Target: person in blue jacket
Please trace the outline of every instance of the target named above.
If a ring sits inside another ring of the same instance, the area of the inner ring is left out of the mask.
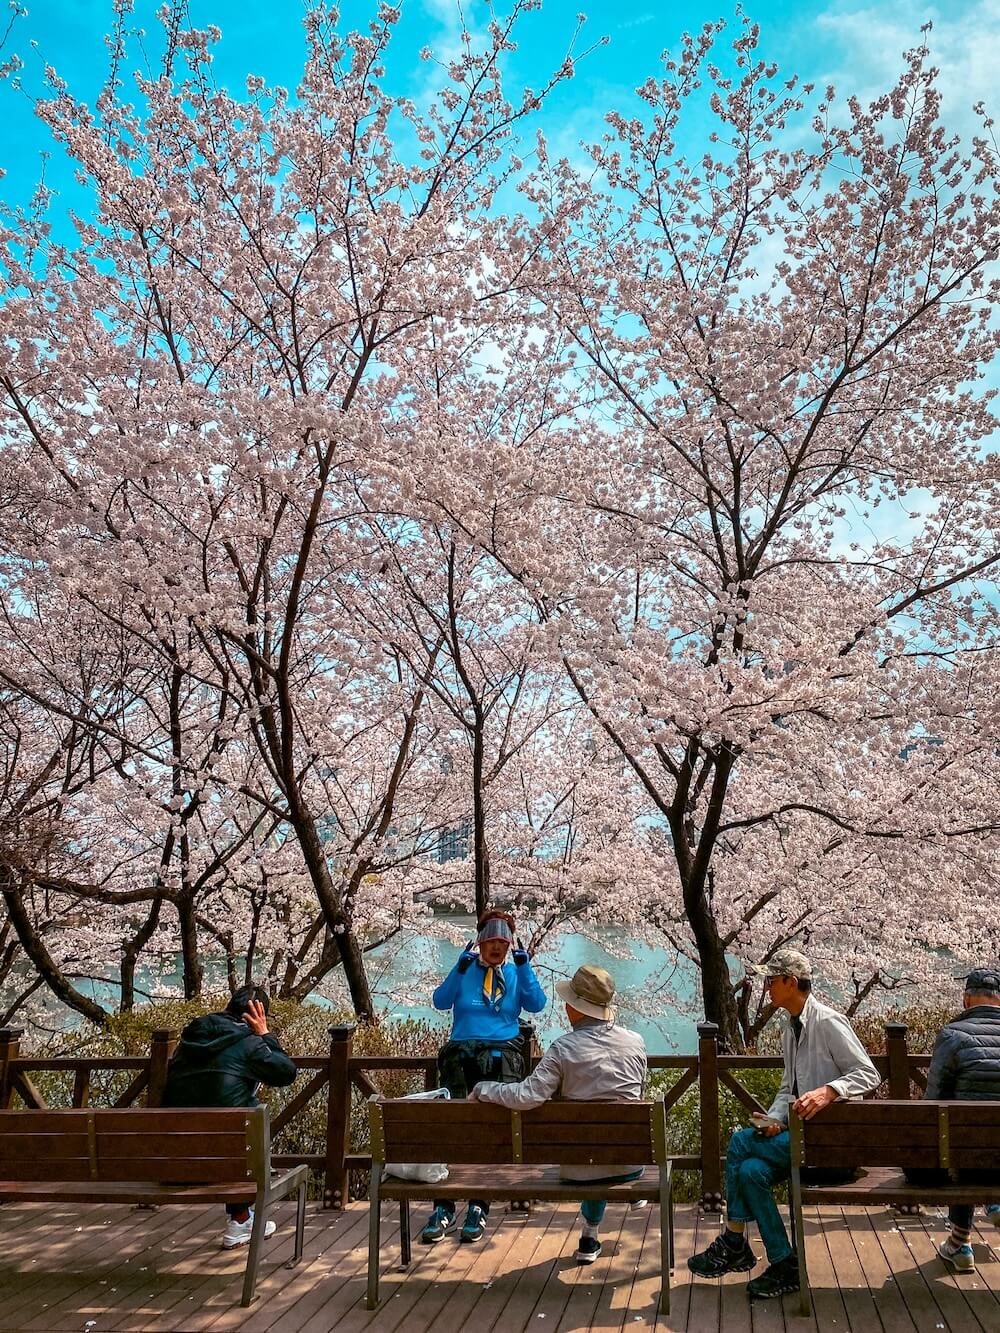
[[[479,921],[477,937],[467,943],[453,969],[433,993],[434,1008],[454,1011],[452,1034],[438,1056],[439,1081],[453,1097],[464,1098],[479,1081],[518,1082],[528,1072],[528,1042],[522,1036],[519,1023],[521,1012],[536,1013],[543,1009],[547,1000],[533,969],[529,955],[516,938],[514,917],[507,913],[491,910]],[[455,1203],[438,1199],[419,1239],[427,1245],[437,1242],[456,1226]],[[477,1242],[484,1234],[490,1204],[484,1200],[471,1200],[459,1237],[465,1243]]]

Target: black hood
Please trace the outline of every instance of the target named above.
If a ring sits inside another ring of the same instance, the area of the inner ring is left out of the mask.
[[[236,1044],[245,1041],[251,1034],[247,1025],[225,1013],[217,1013],[196,1018],[184,1028],[181,1037],[187,1059],[192,1063],[206,1063],[215,1061],[224,1051]]]

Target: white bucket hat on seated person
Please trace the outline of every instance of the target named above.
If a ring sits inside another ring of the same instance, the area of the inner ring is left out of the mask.
[[[582,965],[574,974],[571,980],[558,982],[555,987],[557,995],[565,1002],[584,1015],[609,1022],[614,1022],[617,1013],[611,1002],[615,992],[615,984],[610,974],[603,968],[593,965]]]

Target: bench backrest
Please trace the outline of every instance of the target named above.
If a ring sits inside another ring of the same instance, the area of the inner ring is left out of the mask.
[[[458,1100],[451,1101],[385,1100],[373,1096],[369,1102],[372,1154],[375,1161],[455,1164],[666,1165],[665,1111],[662,1101],[593,1102],[555,1101],[522,1113],[486,1103]]]
[[[0,1110],[0,1181],[85,1182],[89,1181],[188,1184],[236,1183],[263,1184],[268,1180],[270,1155],[267,1107],[248,1109],[133,1109]]]
[[[1000,1170],[1000,1102],[970,1101],[891,1101],[835,1102],[809,1121],[801,1121],[793,1114],[790,1119],[792,1161],[800,1166],[840,1168],[874,1167],[951,1168],[962,1170]]]

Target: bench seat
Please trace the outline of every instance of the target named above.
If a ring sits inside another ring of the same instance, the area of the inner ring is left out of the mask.
[[[878,1204],[909,1206],[920,1204],[933,1206],[938,1202],[945,1207],[954,1204],[975,1205],[994,1202],[1000,1195],[1000,1186],[995,1182],[991,1184],[950,1184],[935,1186],[910,1184],[901,1171],[891,1168],[866,1168],[857,1181],[836,1185],[808,1185],[803,1182],[802,1191],[803,1202],[813,1204],[836,1204],[870,1206]]]
[[[435,1185],[399,1180],[387,1175],[380,1184],[381,1199],[419,1201],[427,1198],[461,1200],[476,1197],[494,1201],[518,1201],[528,1198],[542,1202],[563,1202],[569,1200],[597,1199],[629,1201],[644,1199],[659,1202],[660,1174],[658,1167],[646,1167],[642,1176],[633,1181],[617,1184],[591,1184],[587,1182],[568,1182],[561,1179],[558,1166],[491,1166],[485,1174],[482,1167],[452,1166],[447,1179]]]
[[[204,1185],[175,1185],[138,1182],[54,1182],[0,1181],[0,1202],[29,1202],[182,1204],[227,1203],[238,1204],[248,1199],[247,1181]],[[291,1191],[282,1189],[294,1172],[283,1172],[270,1178],[275,1198]],[[249,1193],[254,1194],[252,1185]]]

